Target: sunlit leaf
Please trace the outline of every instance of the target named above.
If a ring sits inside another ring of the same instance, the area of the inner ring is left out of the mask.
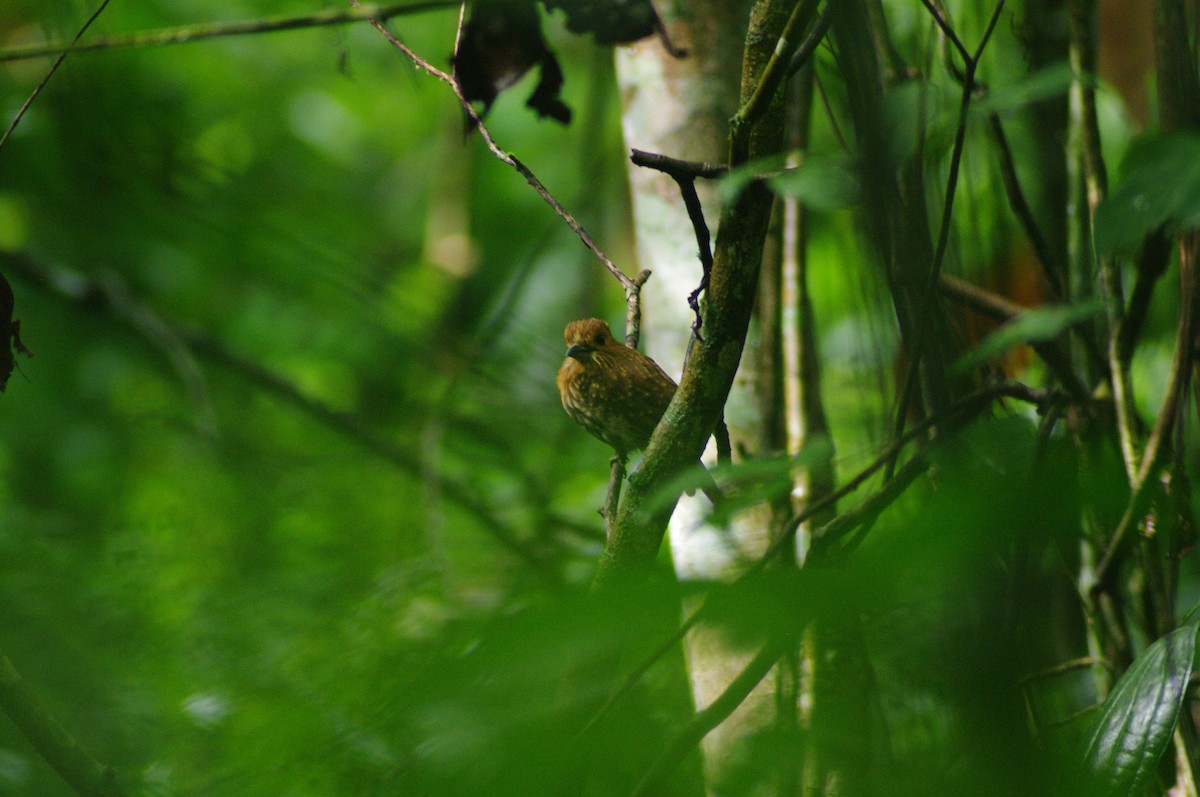
[[[1141,654],[1122,677],[1105,702],[1087,748],[1086,762],[1110,795],[1128,795],[1140,793],[1163,754],[1173,734],[1187,685],[1193,671],[1198,625],[1189,625],[1177,629],[1154,643]]]

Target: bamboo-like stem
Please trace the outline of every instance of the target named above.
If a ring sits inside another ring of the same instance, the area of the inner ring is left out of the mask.
[[[1200,252],[1200,232],[1193,231],[1180,242],[1180,307],[1175,349],[1171,364],[1166,390],[1138,470],[1135,474],[1130,498],[1095,573],[1095,590],[1109,589],[1114,567],[1134,526],[1138,523],[1148,507],[1154,480],[1165,463],[1170,442],[1189,383],[1194,363],[1195,340],[1197,329],[1196,314],[1200,304],[1200,282],[1196,275],[1196,259]]]
[[[1073,112],[1072,124],[1076,132],[1082,171],[1080,175],[1085,191],[1089,233],[1096,209],[1108,193],[1107,171],[1102,155],[1094,85],[1096,58],[1094,42],[1095,0],[1067,0],[1071,34],[1071,57],[1076,79],[1072,86]],[[1108,331],[1105,349],[1117,420],[1117,432],[1123,461],[1130,484],[1134,483],[1139,466],[1139,454],[1137,450],[1137,424],[1132,385],[1129,379],[1129,362],[1121,344],[1125,312],[1124,294],[1118,261],[1108,254],[1096,257],[1105,305]],[[1094,253],[1089,244],[1088,251]]]

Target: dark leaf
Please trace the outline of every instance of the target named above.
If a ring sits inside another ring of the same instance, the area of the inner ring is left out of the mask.
[[[540,80],[526,104],[542,117],[550,117],[564,124],[570,121],[571,111],[559,98],[563,76],[556,57],[548,47],[542,34],[541,21],[533,0],[504,0],[475,4],[465,25],[453,60],[454,76],[467,100],[484,104],[481,115],[485,116],[500,93],[515,84],[534,66],[540,66]]]
[[[1105,702],[1088,745],[1085,760],[1109,796],[1140,794],[1172,738],[1194,662],[1194,653],[1199,625],[1186,625],[1159,639],[1142,653],[1122,677]]]
[[[13,319],[15,304],[14,296],[10,285],[5,277],[0,273],[0,393],[4,392],[15,365],[14,350],[32,358],[32,352],[25,347],[20,338],[20,322]]]

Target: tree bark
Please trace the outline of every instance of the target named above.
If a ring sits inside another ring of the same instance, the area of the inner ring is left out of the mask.
[[[696,186],[707,221],[718,241],[713,293],[736,291],[735,334],[719,335],[724,319],[714,319],[714,311],[735,310],[725,302],[709,301],[700,333],[705,343],[689,343],[694,316],[686,300],[702,279],[696,238],[675,180],[661,172],[631,166],[630,177],[640,267],[653,271],[643,290],[643,337],[648,353],[673,375],[681,373],[690,344],[693,358],[722,338],[729,344],[720,354],[721,368],[732,382],[727,401],[708,402],[718,411],[726,409],[734,451],[757,450],[761,444],[761,418],[755,393],[754,356],[739,356],[757,285],[750,277],[756,272],[772,198],[760,189],[740,228],[716,223],[721,216],[713,185],[699,180]],[[697,162],[724,164],[728,156],[730,118],[737,109],[744,36],[750,3],[707,0],[671,9],[664,22],[675,45],[690,52],[685,59],[673,59],[657,42],[647,41],[618,53],[617,59],[627,146]],[[675,572],[681,580],[719,580],[733,573],[737,562],[766,548],[769,519],[765,510],[735,519],[730,530],[715,528],[704,520],[710,507],[703,495],[681,497],[667,525]],[[706,710],[755,656],[755,649],[734,649],[720,633],[701,624],[688,634],[684,646],[696,710]],[[771,723],[772,680],[767,678],[702,742],[706,779],[711,790],[727,776],[730,750],[738,739]],[[658,543],[652,534],[640,555],[645,558]],[[726,277],[735,263],[744,266],[732,280]],[[771,8],[770,22],[779,25],[779,11]],[[734,262],[732,242],[745,259]],[[741,366],[735,379],[732,373],[740,358]],[[683,611],[688,615],[696,604],[687,604]]]

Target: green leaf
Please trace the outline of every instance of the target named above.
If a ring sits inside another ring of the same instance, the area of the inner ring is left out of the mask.
[[[786,166],[784,156],[778,154],[754,160],[741,165],[731,170],[718,181],[718,196],[722,205],[728,205],[734,202],[742,191],[755,180],[759,179],[764,175],[778,172]]]
[[[1139,655],[1105,701],[1090,740],[1085,757],[1088,767],[1104,786],[1107,795],[1139,794],[1161,758],[1173,734],[1184,696],[1193,668],[1198,626],[1193,624],[1179,628],[1158,640]]]
[[[1051,340],[1072,326],[1095,316],[1103,311],[1102,300],[1095,299],[1081,304],[1040,307],[1024,312],[989,335],[972,351],[965,354],[954,365],[955,372],[961,374],[1016,345]]]
[[[852,159],[843,154],[831,157],[811,157],[795,169],[790,169],[767,180],[768,187],[778,195],[792,197],[810,209],[824,211],[846,208],[858,202],[860,194],[859,182]]]
[[[698,467],[687,469],[671,478],[651,496],[647,505],[650,512],[664,511],[672,506],[682,492],[694,492],[700,490],[713,479],[723,488],[725,501],[711,514],[712,523],[722,526],[736,512],[788,494],[793,488],[792,476],[797,469],[803,469],[830,458],[833,453],[832,443],[825,436],[817,435],[795,456],[765,457],[736,464],[714,466],[705,473]]]
[[[973,111],[980,113],[991,113],[1004,114],[1036,102],[1062,95],[1067,91],[1073,79],[1073,74],[1068,62],[1063,60],[1032,73],[1014,83],[996,87],[977,103],[973,105]]]
[[[1190,227],[1200,223],[1200,133],[1178,133],[1167,136],[1143,138],[1131,146],[1122,163],[1120,183],[1107,199],[1098,206],[1095,216],[1094,245],[1099,254],[1126,254],[1134,251],[1149,232],[1169,220]]]
[[[857,202],[860,194],[858,177],[853,159],[841,153],[834,155],[808,155],[800,166],[785,168],[783,157],[773,156],[753,161],[736,168],[720,180],[718,192],[722,203],[729,204],[754,180],[762,179],[766,186],[778,195],[793,197],[812,210],[825,211],[849,207]]]

